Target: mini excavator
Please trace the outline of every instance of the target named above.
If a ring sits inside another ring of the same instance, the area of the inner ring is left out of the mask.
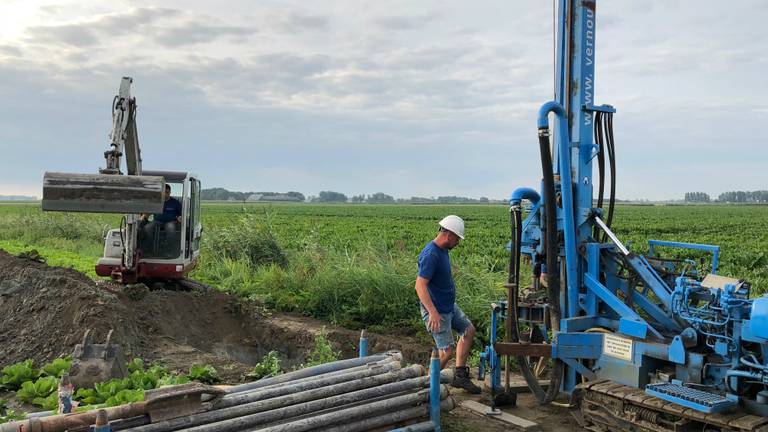
[[[96,262],[96,273],[101,276],[107,276],[120,283],[128,284],[138,282],[177,282],[183,285],[198,284],[185,277],[198,264],[202,231],[200,199],[201,184],[198,176],[188,172],[143,170],[137,130],[137,103],[131,93],[132,77],[122,77],[118,93],[112,102],[112,126],[109,149],[103,153],[107,165],[96,174],[78,174],[46,172],[44,178],[42,209],[48,211],[123,213],[121,228],[109,230],[106,236],[103,257]],[[162,214],[166,198],[173,198],[181,203],[181,216],[172,224],[153,223],[141,214]],[[121,170],[125,158],[125,173]],[[168,185],[172,193],[165,193]]]

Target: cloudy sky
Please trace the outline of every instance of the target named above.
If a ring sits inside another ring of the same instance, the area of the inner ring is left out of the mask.
[[[0,0],[0,194],[40,194],[43,171],[94,172],[102,165],[111,123],[110,104],[122,76],[132,76],[139,108],[138,121],[145,168],[197,171],[206,186],[243,190],[297,190],[309,195],[328,189],[353,194],[382,191],[399,197],[453,195],[504,197],[517,186],[536,185],[539,172],[535,120],[538,105],[552,98],[552,4],[548,1],[456,1],[270,0],[60,1]],[[614,0],[598,2],[596,102],[617,106],[615,124],[619,169],[618,194],[621,198],[680,199],[685,192],[768,189],[768,86],[764,75],[768,67],[768,1],[740,0],[727,3],[697,0]]]

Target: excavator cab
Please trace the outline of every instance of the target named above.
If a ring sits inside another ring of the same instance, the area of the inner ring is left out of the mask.
[[[136,279],[180,279],[192,270],[198,261],[202,231],[200,200],[201,183],[195,174],[185,172],[163,171],[151,171],[145,170],[144,175],[162,177],[166,185],[171,187],[171,198],[181,202],[182,213],[179,221],[164,223],[154,220],[156,213],[138,223],[137,236],[137,261]],[[97,261],[96,273],[101,276],[115,276],[121,272],[125,233],[124,228],[110,230],[105,238],[104,256]]]

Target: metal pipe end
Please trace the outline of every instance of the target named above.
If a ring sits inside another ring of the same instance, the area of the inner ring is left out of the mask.
[[[418,372],[418,375],[416,376],[423,376],[425,375],[427,370],[426,369],[424,366],[417,364],[416,365],[412,365],[411,368],[412,368]]]
[[[387,355],[399,362],[403,361],[403,356],[401,352],[397,350],[386,351],[385,355]]]
[[[450,411],[456,408],[456,402],[452,395],[451,397],[449,394],[449,396],[442,400],[440,405],[441,409],[441,411]]]
[[[454,370],[452,369],[445,369],[440,372],[440,379],[441,383],[449,383],[453,381],[454,377]]]

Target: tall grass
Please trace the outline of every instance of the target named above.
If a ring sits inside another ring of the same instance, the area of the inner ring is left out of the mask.
[[[256,250],[269,250],[275,256],[285,255],[286,260],[264,260],[255,264],[247,254],[233,254],[240,246],[228,244],[219,240],[206,243],[203,253],[205,263],[199,266],[194,276],[226,291],[256,300],[273,309],[300,312],[350,328],[365,328],[382,331],[396,328],[411,334],[423,329],[414,287],[417,271],[416,256],[370,242],[356,245],[355,249],[322,246],[309,234],[300,243],[300,248],[283,252],[274,249],[277,244],[268,227],[251,216],[246,219],[254,228],[238,231],[238,235],[229,237],[235,242],[241,242]],[[503,275],[488,272],[486,261],[464,259],[453,264],[457,288],[457,301],[483,335],[489,323],[489,303],[502,295]]]

